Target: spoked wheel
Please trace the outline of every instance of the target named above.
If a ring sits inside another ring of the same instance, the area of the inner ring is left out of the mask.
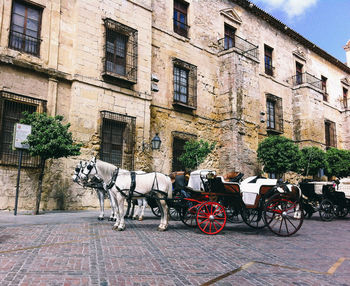
[[[169,214],[172,220],[176,221],[180,221],[181,219],[180,211],[181,211],[180,209],[172,207],[170,207],[169,210]]]
[[[197,205],[193,204],[192,202],[188,202],[186,207],[181,208],[179,214],[180,220],[186,225],[190,227],[196,227],[197,223],[196,221]]]
[[[348,215],[349,211],[348,207],[346,207],[337,205],[335,206],[334,207],[334,211],[336,216],[340,218],[346,217]]]
[[[159,207],[157,206],[153,207],[151,207],[151,210],[153,214],[157,217],[161,217],[161,212]]]
[[[244,222],[249,226],[256,229],[260,229],[266,226],[266,224],[265,219],[263,215],[263,211],[260,209],[250,209],[246,208],[242,213],[242,217]]]
[[[333,204],[330,200],[326,199],[325,199],[321,201],[319,208],[319,212],[320,216],[323,221],[332,221],[334,218],[335,217]]]
[[[200,230],[206,234],[213,235],[219,233],[224,227],[226,223],[226,218],[227,220],[225,209],[223,206],[216,202],[207,202],[200,205],[197,211],[196,218],[197,224]]]
[[[228,206],[226,209],[227,219],[229,222],[234,223],[241,223],[243,222],[243,218],[241,214],[241,211],[236,209],[232,206]]]
[[[303,223],[304,215],[301,205],[298,201],[293,201],[287,198],[280,195],[281,194],[276,194],[270,198],[265,207],[264,215],[266,223],[269,229],[274,233],[280,236],[290,236],[294,234],[299,230]]]

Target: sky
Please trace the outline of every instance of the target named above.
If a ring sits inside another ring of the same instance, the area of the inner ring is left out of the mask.
[[[345,52],[343,48],[350,39],[350,0],[249,0],[282,22],[292,29],[330,54],[341,61],[346,62]]]

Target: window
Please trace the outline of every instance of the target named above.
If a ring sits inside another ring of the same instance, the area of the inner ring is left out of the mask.
[[[270,131],[280,133],[284,132],[283,131],[283,116],[282,103],[282,99],[276,96],[269,94],[266,99],[267,119],[267,127],[268,131]]]
[[[132,170],[134,166],[134,150],[135,130],[135,126],[136,119],[132,117],[107,111],[101,111],[102,122],[101,133],[101,145],[100,156],[101,160],[105,161],[120,167],[130,170]]]
[[[348,108],[348,91],[347,89],[343,87],[343,104],[344,108]]]
[[[184,147],[186,143],[187,142],[191,140],[196,140],[197,136],[195,135],[183,132],[176,131],[172,131],[173,144],[172,157],[173,158],[172,163],[172,171],[183,171],[185,170],[185,166],[181,163],[179,159],[180,157],[184,152]]]
[[[173,154],[172,167],[172,171],[180,171],[185,169],[184,165],[182,163],[179,159],[180,157],[184,152],[184,147],[187,140],[175,137],[173,139]]]
[[[267,127],[273,129],[275,129],[275,106],[276,102],[268,99],[267,102]]]
[[[321,76],[321,85],[323,93],[323,99],[324,101],[328,101],[327,86],[327,78],[323,76]]]
[[[296,84],[298,85],[303,83],[303,77],[302,79],[303,69],[303,65],[301,63],[297,62],[296,63]]]
[[[173,73],[174,79],[174,104],[185,106],[194,109],[196,108],[196,88],[197,74],[197,70],[196,66],[194,66],[177,59],[173,60],[174,68]]]
[[[180,67],[176,66],[174,68],[174,99],[175,101],[183,103],[187,105],[188,103],[188,77],[189,71]]]
[[[105,22],[106,31],[105,64],[105,75],[112,76],[122,80],[125,80],[132,83],[136,83],[137,79],[137,31],[120,23],[114,21],[110,19],[106,19]]]
[[[174,2],[174,19],[173,17],[174,25],[174,32],[175,32],[180,35],[186,37],[188,36],[188,31],[189,27],[187,24],[187,14],[188,4],[184,2],[176,0]]]
[[[3,91],[0,91],[0,165],[18,165],[18,153],[16,150],[12,150],[13,135],[14,125],[19,122],[22,117],[22,112],[26,111],[30,113],[35,112],[42,112],[46,111],[46,101]],[[25,167],[38,167],[40,162],[38,157],[32,157],[25,151],[23,152],[22,165]]]
[[[264,46],[265,62],[265,73],[268,75],[273,76],[272,56],[273,48],[270,47],[266,45]]]
[[[225,30],[224,45],[224,49],[226,50],[231,48],[235,46],[235,37],[236,29],[226,24],[225,24],[224,28]]]
[[[336,126],[334,122],[327,120],[325,122],[325,141],[326,147],[327,149],[331,147],[336,147]]]
[[[25,2],[17,1],[13,2],[12,12],[10,32],[9,41],[9,48],[13,49],[37,56],[39,56],[40,48],[40,33],[41,19],[42,9],[31,5]]]

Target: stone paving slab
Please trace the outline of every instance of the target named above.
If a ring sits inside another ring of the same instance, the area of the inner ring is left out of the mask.
[[[157,232],[159,220],[147,209],[145,220],[141,222],[128,220],[126,230],[122,232],[113,231],[111,221],[97,221],[97,211],[68,212],[50,212],[36,216],[21,214],[15,216],[8,212],[0,212],[0,285],[96,285],[100,286],[119,285],[145,286],[150,285],[300,285],[350,285],[350,217],[329,222],[322,222],[317,215],[311,219],[305,221],[300,231],[292,237],[284,238],[276,236],[267,229],[256,231],[243,224],[228,224],[222,232],[214,236],[203,235],[198,229],[188,228],[180,222],[171,221],[167,232]]]

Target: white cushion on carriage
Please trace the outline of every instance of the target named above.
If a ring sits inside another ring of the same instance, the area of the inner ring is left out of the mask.
[[[268,179],[260,178],[253,182],[252,181],[256,179],[256,176],[252,176],[254,177],[249,177],[241,182],[240,188],[242,194],[243,193],[247,193],[245,192],[259,194],[260,188],[262,186],[275,186],[277,182],[277,180],[275,179]]]
[[[188,187],[192,188],[194,190],[204,190],[203,181],[202,183],[201,176],[206,179],[206,175],[211,172],[215,174],[215,171],[209,170],[197,170],[190,173],[190,177],[188,183]]]
[[[254,205],[256,200],[257,194],[258,193],[244,192],[243,193],[242,198],[245,205]]]

